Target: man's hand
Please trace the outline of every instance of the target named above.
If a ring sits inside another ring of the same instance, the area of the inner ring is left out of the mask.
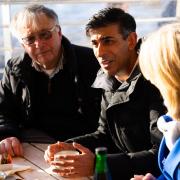
[[[53,172],[55,172],[61,176],[63,177],[74,178],[83,177],[92,176],[94,172],[94,165],[95,155],[87,148],[86,148],[79,144],[75,143],[71,144],[69,144],[71,147],[71,151],[72,149],[72,148],[77,150],[81,153],[77,155],[67,155],[61,156],[59,157],[59,161],[53,161],[52,152],[57,152],[57,143],[54,147],[54,145],[50,145],[52,146],[47,148],[49,149],[45,151],[45,160],[55,167],[53,170]],[[64,146],[63,150],[67,150],[67,143],[61,143],[61,149],[63,144]],[[50,149],[51,153],[49,152],[48,152]],[[59,169],[58,167],[59,165]]]
[[[48,146],[47,150],[45,151],[44,158],[47,163],[51,164],[51,161],[54,161],[54,155],[58,152],[64,150],[75,150],[72,144],[70,143],[58,142],[54,144]]]
[[[23,155],[23,151],[22,146],[19,140],[15,137],[10,137],[5,139],[1,141],[0,142],[0,152],[1,154],[6,152],[7,153],[11,155],[12,156],[21,156]]]
[[[129,179],[131,180],[156,180],[156,179],[152,174],[148,173],[144,176],[142,175],[134,175],[134,178]]]

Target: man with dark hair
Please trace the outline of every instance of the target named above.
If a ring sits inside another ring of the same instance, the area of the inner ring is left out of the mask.
[[[68,156],[60,158],[62,168],[54,171],[65,177],[72,177],[89,176],[93,175],[94,170],[95,158],[94,151],[97,146],[106,146],[109,152],[108,159],[108,164],[113,180],[118,179],[127,180],[135,174],[141,174],[147,172],[158,174],[157,157],[158,146],[161,139],[162,135],[158,130],[156,124],[157,120],[160,115],[164,114],[166,110],[159,92],[150,82],[144,79],[139,69],[138,62],[137,44],[136,24],[134,18],[129,14],[118,8],[107,8],[100,11],[91,18],[86,27],[86,33],[90,38],[95,55],[101,67],[94,82],[93,87],[102,89],[103,91],[101,106],[101,113],[99,121],[99,126],[96,132],[86,135],[67,140],[67,143],[59,142],[48,147],[45,153],[45,157],[46,161],[52,164],[59,165],[53,162],[54,153],[62,149],[74,148],[80,152],[80,155]],[[65,161],[71,159],[71,163]]]

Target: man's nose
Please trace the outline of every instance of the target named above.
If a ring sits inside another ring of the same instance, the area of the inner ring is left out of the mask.
[[[103,46],[104,45],[100,43],[97,47],[96,50],[96,56],[98,57],[102,57],[104,55],[105,51],[105,47]]]
[[[43,44],[43,40],[37,36],[36,37],[36,38],[34,42],[35,47],[37,48],[42,46]]]

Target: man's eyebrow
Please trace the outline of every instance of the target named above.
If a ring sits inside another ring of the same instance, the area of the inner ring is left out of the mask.
[[[111,36],[105,36],[99,39],[102,40],[106,40],[114,38]]]
[[[99,40],[102,41],[112,39],[114,38],[111,36],[103,36],[105,37],[101,37]],[[98,40],[93,39],[92,38],[91,42],[96,42]]]

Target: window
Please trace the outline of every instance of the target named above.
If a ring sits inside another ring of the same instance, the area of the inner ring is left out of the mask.
[[[49,1],[37,1],[55,10],[58,15],[63,34],[73,43],[86,46],[90,45],[85,34],[85,25],[89,18],[90,17],[99,10],[105,7],[112,6],[123,8],[124,10],[128,12],[135,17],[137,24],[137,32],[139,37],[144,36],[149,33],[153,31],[165,23],[171,22],[177,20],[178,17],[180,17],[180,13],[177,7],[180,7],[180,0],[130,0],[122,0],[121,2],[114,0],[115,1],[109,0],[100,1],[92,0],[88,0],[84,1],[80,0],[63,0]],[[0,17],[0,31],[1,35],[0,42],[0,68],[2,73],[3,69],[6,62],[10,57],[18,55],[23,50],[20,44],[16,39],[17,38],[12,37],[9,28],[10,20],[13,15],[24,6],[27,5],[27,1],[20,0],[12,1],[14,0],[9,0],[8,3],[4,0],[4,5],[2,0],[1,1],[0,8],[2,13]],[[176,5],[179,3],[179,6]]]

